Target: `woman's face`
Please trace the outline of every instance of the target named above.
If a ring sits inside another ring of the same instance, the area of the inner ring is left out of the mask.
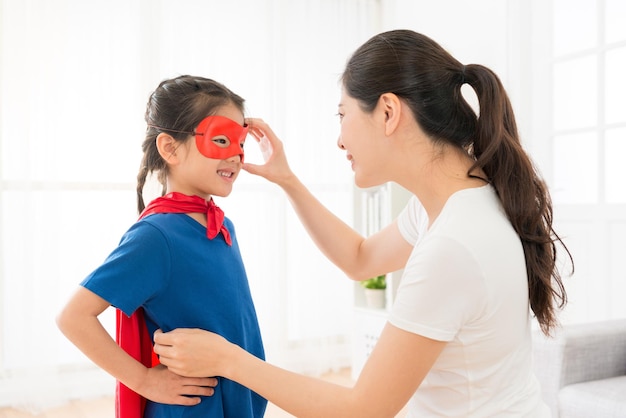
[[[346,157],[351,162],[351,167],[355,174],[355,182],[358,187],[373,187],[385,182],[385,161],[384,120],[376,108],[371,114],[363,111],[359,105],[358,101],[346,94],[344,89],[338,108],[338,114],[341,126],[337,144],[339,148],[346,151]]]

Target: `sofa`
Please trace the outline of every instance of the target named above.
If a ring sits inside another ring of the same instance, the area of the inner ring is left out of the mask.
[[[558,329],[551,338],[545,337],[539,330],[534,331],[533,340],[534,369],[541,385],[544,400],[552,410],[552,416],[556,418],[601,418],[626,417],[626,319],[617,319],[598,322],[565,325]]]

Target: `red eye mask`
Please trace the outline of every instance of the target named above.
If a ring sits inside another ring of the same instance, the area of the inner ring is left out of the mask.
[[[244,154],[243,145],[248,133],[248,127],[245,123],[243,126],[228,118],[220,116],[208,116],[200,122],[195,131],[196,145],[201,154],[208,158],[217,159],[227,159],[239,155],[242,163],[244,159]]]

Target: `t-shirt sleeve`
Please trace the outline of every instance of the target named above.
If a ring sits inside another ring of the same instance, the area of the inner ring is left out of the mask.
[[[469,251],[452,239],[439,236],[433,238],[429,237],[423,240],[414,251],[405,267],[390,316],[389,321],[398,328],[433,339],[441,341],[451,341],[465,323],[477,316],[484,305],[485,290],[480,269]]]
[[[397,218],[398,229],[405,240],[411,245],[415,245],[419,239],[427,229],[428,225],[428,216],[423,206],[416,196],[412,196],[405,207],[400,213]]]
[[[81,285],[108,301],[111,305],[121,310],[128,315],[132,314],[135,310],[151,297],[164,289],[170,276],[171,261],[168,241],[161,231],[149,223],[140,221],[133,225],[122,238],[118,246],[106,259],[102,264],[82,281]]]

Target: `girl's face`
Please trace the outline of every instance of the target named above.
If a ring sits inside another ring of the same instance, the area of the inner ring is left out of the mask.
[[[379,114],[379,110],[375,109],[371,114],[362,110],[357,100],[349,96],[343,90],[338,110],[341,127],[337,145],[347,153],[346,157],[351,163],[351,167],[355,174],[355,182],[357,186],[362,188],[376,186],[385,182],[385,156],[384,125],[384,121]]]
[[[241,169],[243,154],[234,154],[228,151],[238,147],[230,143],[226,135],[213,129],[207,132],[212,138],[201,137],[200,146],[205,148],[201,151],[198,147],[199,143],[194,136],[179,146],[180,156],[180,163],[176,170],[175,179],[177,191],[190,195],[197,195],[205,198],[212,195],[225,197],[231,193],[233,185]],[[243,127],[244,117],[240,110],[233,105],[229,104],[219,109],[215,115],[230,119]],[[230,155],[229,157],[219,158],[221,148]],[[239,138],[241,150],[246,137]],[[207,153],[206,149],[218,150]],[[207,154],[212,155],[217,158],[208,158]],[[212,141],[208,145],[207,141]]]
[[[211,115],[202,120],[195,129],[195,135],[196,145],[201,154],[208,158],[217,159],[227,159],[235,155],[239,155],[242,163],[244,159],[243,145],[248,133],[248,127],[240,124],[231,119],[217,115]]]

